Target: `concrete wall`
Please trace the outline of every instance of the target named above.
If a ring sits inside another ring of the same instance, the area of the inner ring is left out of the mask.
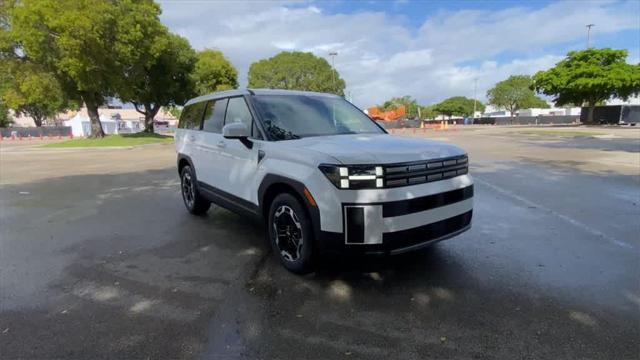
[[[56,137],[60,136],[65,137],[69,136],[71,133],[71,127],[67,126],[44,126],[40,127],[18,127],[0,128],[0,132],[2,135],[2,137],[11,137],[14,133],[16,136],[27,137],[30,135],[35,138],[40,136],[47,137],[51,136]]]
[[[490,117],[474,119],[474,124],[508,125],[525,125],[548,124],[567,124],[578,123],[581,117],[574,115],[564,115],[560,116],[530,116],[504,117],[492,118]]]

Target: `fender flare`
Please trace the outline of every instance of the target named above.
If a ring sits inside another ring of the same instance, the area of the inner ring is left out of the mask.
[[[317,243],[321,237],[320,226],[320,212],[316,203],[315,206],[311,204],[304,194],[304,191],[306,187],[302,182],[280,175],[268,173],[270,174],[265,175],[258,188],[258,198],[260,214],[264,214],[266,210],[264,202],[264,198],[268,189],[275,184],[284,184],[291,188],[295,191],[298,198],[300,199],[307,210],[312,224],[313,231]],[[267,223],[268,219],[264,219]]]
[[[190,156],[180,153],[179,153],[177,157],[176,163],[179,174],[180,172],[180,163],[184,160],[186,160],[191,168],[193,169],[194,175],[195,173],[195,167],[194,167],[192,159],[191,160]]]

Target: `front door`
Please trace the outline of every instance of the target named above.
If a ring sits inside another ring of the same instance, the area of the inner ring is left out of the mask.
[[[221,189],[235,196],[247,201],[257,204],[257,193],[253,181],[256,175],[258,168],[258,153],[260,146],[260,141],[254,142],[252,148],[249,148],[239,140],[235,139],[224,139],[223,137],[220,148],[222,162],[225,169],[223,176],[226,176],[226,181],[220,183],[225,185]],[[253,140],[260,137],[254,124],[254,120],[248,107],[244,97],[229,98],[226,113],[224,125],[236,122],[244,123],[248,129],[252,129],[252,136]]]

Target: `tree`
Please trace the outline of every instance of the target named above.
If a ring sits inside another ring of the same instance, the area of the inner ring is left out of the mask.
[[[233,65],[229,62],[221,51],[209,49],[205,49],[197,53],[197,60],[194,71],[191,76],[195,84],[195,91],[197,95],[202,95],[218,91],[233,89],[238,88],[237,71]]]
[[[125,74],[147,48],[139,46],[149,33],[148,26],[154,24],[160,12],[159,6],[150,0],[21,0],[11,11],[11,36],[19,44],[22,61],[31,61],[42,67],[44,71],[54,74],[67,98],[84,102],[91,122],[91,137],[104,137],[104,132],[98,115],[98,107],[104,103],[107,97],[116,95],[126,80]]]
[[[474,100],[462,96],[458,96],[449,98],[433,106],[433,110],[440,114],[445,115],[451,118],[451,116],[460,116],[467,117],[472,115],[474,110]],[[479,101],[475,101],[475,107],[477,111],[484,111],[485,106]]]
[[[597,103],[615,97],[626,100],[630,96],[640,92],[640,64],[633,65],[626,62],[627,50],[616,50],[608,48],[596,49],[592,48],[585,50],[568,52],[567,57],[548,70],[536,73],[533,78],[535,90],[549,96],[553,96],[556,105],[560,106],[568,104],[586,104],[588,108],[587,122],[593,122],[593,111]]]
[[[13,40],[10,33],[11,13],[15,5],[15,0],[4,0],[0,2],[0,60],[14,57],[16,53],[17,44]]]
[[[418,118],[418,106],[416,100],[407,94],[406,96],[396,97],[386,101],[382,105],[376,106],[380,109],[384,111],[394,110],[400,106],[405,106],[406,114],[408,118]]]
[[[44,120],[53,118],[56,114],[68,108],[70,104],[65,97],[61,87],[55,76],[40,69],[37,65],[26,62],[11,62],[7,61],[5,64],[6,82],[1,94],[2,99],[7,106],[15,111],[18,115],[22,114],[33,118],[35,125],[38,127],[42,126]]]
[[[544,100],[537,96],[536,96],[529,98],[527,101],[523,102],[522,108],[524,109],[529,108],[543,108],[545,109],[550,107],[548,103]]]
[[[154,118],[163,106],[172,107],[179,104],[183,104],[194,95],[194,85],[190,75],[193,71],[196,61],[195,51],[191,47],[186,39],[174,34],[169,33],[162,25],[155,36],[149,36],[144,42],[148,49],[126,75],[128,81],[118,93],[121,99],[133,103],[136,110],[145,117],[145,132],[154,133]]]
[[[420,119],[435,119],[438,114],[434,109],[433,105],[429,106],[420,106]]]
[[[181,115],[183,108],[184,107],[177,105],[173,105],[175,106],[169,106],[164,108],[163,111],[166,113],[168,113],[174,117],[174,118],[179,119]]]
[[[9,113],[9,109],[0,99],[0,128],[8,127],[12,125],[13,121],[10,114]]]
[[[548,107],[545,101],[536,96],[532,89],[533,82],[530,76],[526,75],[513,75],[507,79],[499,82],[491,89],[486,93],[490,104],[507,109],[512,117],[515,116],[516,111],[520,109],[536,107]]]
[[[271,58],[264,59],[254,63],[250,66],[248,77],[249,87],[258,88],[288,89],[295,90],[326,92],[344,96],[345,82],[324,58],[317,57],[311,53],[299,52],[282,52]]]

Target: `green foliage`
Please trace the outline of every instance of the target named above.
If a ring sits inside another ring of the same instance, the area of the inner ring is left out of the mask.
[[[12,25],[13,36],[21,44],[27,58],[42,65],[59,77],[65,90],[72,97],[81,99],[85,93],[102,102],[105,96],[114,95],[120,69],[115,52],[122,46],[114,46],[118,36],[116,20],[120,14],[112,3],[105,1],[73,0],[24,0],[15,8]]]
[[[344,97],[345,82],[324,58],[317,57],[311,53],[299,52],[282,52],[271,58],[264,59],[254,63],[250,66],[248,77],[249,88],[262,88],[285,89],[333,93]]]
[[[28,62],[6,60],[4,69],[3,69],[5,84],[0,92],[3,101],[9,108],[14,109],[15,113],[32,117],[36,126],[40,127],[45,119],[52,119],[56,114],[70,106],[69,102],[65,97],[61,87],[54,75],[44,71],[36,65]]]
[[[420,106],[420,118],[423,119],[434,119],[438,116],[438,112],[434,110],[434,105],[429,105],[431,106]]]
[[[165,107],[164,111],[168,112],[170,114],[177,119],[179,119],[181,115],[183,108],[182,106],[174,105],[175,106],[171,106]]]
[[[0,61],[9,58],[14,58],[16,54],[17,43],[13,40],[10,33],[11,13],[12,10],[15,5],[15,0],[2,0],[0,3]]]
[[[10,114],[9,113],[9,108],[4,104],[2,100],[0,100],[0,128],[6,127],[10,127],[13,123],[13,119],[12,119]]]
[[[186,39],[171,33],[163,26],[159,26],[154,34],[150,34],[140,45],[148,47],[136,61],[126,75],[128,82],[117,92],[122,100],[134,103],[138,111],[145,116],[145,131],[153,133],[153,119],[162,106],[172,107],[178,104],[182,104],[195,95],[193,82],[190,75],[193,71],[196,61],[196,55]]]
[[[126,86],[127,79],[125,75],[149,48],[140,45],[157,27],[160,7],[151,0],[20,0],[11,12],[11,38],[19,45],[23,60],[36,63],[46,72],[53,74],[57,79],[66,98],[82,101],[86,104],[92,124],[92,136],[104,136],[98,116],[97,107],[105,102],[106,97],[113,96]]]
[[[545,101],[536,96],[532,89],[533,82],[530,76],[526,75],[514,75],[505,80],[499,82],[491,89],[487,92],[487,96],[489,103],[509,110],[513,117],[517,110],[527,108],[536,108],[540,107],[547,108],[548,106]]]
[[[192,80],[195,84],[195,91],[197,95],[202,95],[218,91],[233,89],[238,88],[237,71],[235,68],[225,57],[221,51],[209,49],[205,49],[197,53],[197,60],[194,71],[191,76]]]
[[[626,62],[627,50],[616,50],[608,48],[596,49],[592,48],[585,50],[568,52],[567,57],[548,70],[538,72],[533,78],[535,90],[546,95],[553,96],[555,103],[559,106],[570,104],[588,104],[590,108],[588,121],[592,120],[593,107],[598,103],[613,97],[625,99],[634,94],[640,93],[640,64],[633,65]]]
[[[415,99],[408,95],[400,97],[395,97],[391,99],[386,101],[382,105],[376,106],[380,109],[384,111],[396,110],[399,106],[405,106],[405,110],[408,118],[418,118],[418,105]]]
[[[142,132],[143,133],[114,135],[110,135],[97,139],[85,139],[81,138],[75,139],[43,145],[43,147],[52,148],[85,147],[111,147],[134,146],[158,143],[169,143],[173,141],[173,137],[156,134],[150,134]]]
[[[524,109],[529,108],[544,108],[542,109],[550,108],[549,104],[544,100],[537,96],[536,96],[529,98],[527,101],[523,102],[522,108]]]
[[[449,98],[433,106],[433,111],[437,112],[437,113],[451,117],[452,116],[460,116],[467,117],[473,115],[474,105],[474,100],[462,96],[458,96]],[[485,106],[479,101],[475,101],[476,111],[484,111]]]

